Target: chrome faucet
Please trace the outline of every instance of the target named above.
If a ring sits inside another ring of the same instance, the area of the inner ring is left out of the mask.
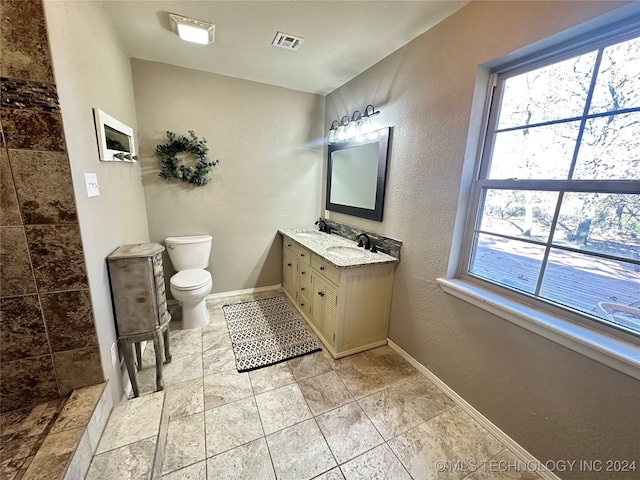
[[[367,234],[363,233],[360,233],[357,237],[358,243],[358,247],[364,247],[365,250],[369,250],[371,248],[371,244],[370,239]]]
[[[320,217],[314,224],[319,226],[319,231],[322,232],[330,234],[330,230],[324,219],[323,221],[322,217]]]

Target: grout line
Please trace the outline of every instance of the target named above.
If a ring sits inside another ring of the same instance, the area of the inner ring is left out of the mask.
[[[391,389],[396,386],[407,382],[417,377],[404,378],[394,383],[386,382],[386,385],[381,389],[371,392],[366,395],[356,398],[338,372],[336,365],[339,365],[339,360],[331,362],[326,358],[323,351],[323,360],[329,364],[330,368],[329,372],[333,372],[337,377],[341,384],[349,394],[351,398],[347,403],[315,415],[309,405],[309,401],[300,388],[300,383],[316,377],[328,372],[323,373],[299,380],[293,375],[293,371],[288,362],[284,362],[293,377],[294,382],[268,389],[260,394],[267,393],[286,386],[295,384],[302,394],[307,407],[311,414],[310,418],[306,418],[300,421],[271,433],[269,435],[277,433],[300,424],[312,418],[321,434],[334,460],[336,466],[332,467],[326,471],[319,474],[321,476],[334,469],[343,473],[342,466],[362,456],[383,445],[390,449],[393,455],[408,474],[407,468],[389,444],[392,439],[386,440],[359,402],[363,399]],[[318,417],[341,408],[351,403],[355,403],[357,407],[361,410],[367,420],[375,428],[383,442],[375,446],[340,464],[331,448],[327,439],[318,422]],[[505,449],[501,450],[497,455],[506,450],[519,457],[518,453],[513,448],[509,448],[509,445],[516,444],[508,437],[511,443],[504,441],[502,437],[493,430],[498,428],[491,424],[493,429],[488,426],[485,422],[491,423],[484,417],[484,421],[480,421],[474,414],[465,408],[465,404],[479,415],[482,416],[476,411],[452,390],[442,382],[424,366],[420,364],[392,341],[388,340],[389,347],[405,359],[423,376],[430,380],[444,393],[454,400],[455,405],[448,408],[430,418],[433,418],[458,406],[468,413],[490,433],[491,433],[505,445]],[[254,384],[256,381],[251,379],[251,375],[248,374],[251,391],[251,396],[244,399],[237,400],[216,406],[212,410],[244,400],[251,397],[258,413],[258,417],[260,421],[263,435],[254,440],[264,439],[274,474],[276,471],[274,461],[267,439],[268,435],[266,433],[262,416],[256,400],[257,395]],[[220,454],[225,452],[220,452],[212,457],[207,457],[206,416],[205,402],[204,381],[203,382],[202,396],[203,406],[203,416],[205,435],[204,443],[205,445],[205,471],[208,475],[208,459]],[[365,360],[379,376],[385,378],[370,356],[363,352]],[[398,435],[403,435],[425,423],[429,420],[423,420],[423,421]],[[549,476],[540,473],[542,478],[558,480],[555,475]],[[204,377],[204,341],[202,345],[203,379]],[[241,445],[233,447],[224,451],[226,452],[251,442],[247,442]],[[521,447],[517,446],[531,458],[534,458]],[[222,305],[214,307],[221,310]],[[204,335],[204,331],[201,328],[201,334]],[[235,372],[232,368],[229,372]],[[236,294],[231,296],[240,296]],[[268,288],[264,290],[272,290]],[[507,435],[500,431],[505,436]]]
[[[468,414],[506,447],[520,460],[524,462],[538,461],[539,460],[520,445],[483,415],[426,367],[415,359],[398,345],[390,339],[387,339],[389,347],[399,354],[442,391],[447,395],[463,410]],[[554,473],[544,469],[536,473],[542,478],[546,480],[561,480]]]
[[[200,378],[200,382],[202,386],[201,394],[202,400],[202,413],[204,425],[204,467],[205,479],[208,478],[208,460],[207,427],[206,417],[207,417],[205,405],[204,383],[205,371],[205,359],[204,355],[205,351],[204,346],[204,340],[205,332],[203,327],[200,327],[200,339],[202,370],[202,375]],[[205,300],[205,307],[207,310],[208,315],[208,307]]]

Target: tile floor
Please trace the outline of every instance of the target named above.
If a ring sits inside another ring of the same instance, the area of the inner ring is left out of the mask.
[[[208,301],[210,324],[200,329],[181,330],[177,321],[171,331],[173,362],[164,368],[166,403],[169,419],[162,474],[164,480],[213,479],[386,479],[465,478],[471,480],[497,478],[494,473],[482,469],[474,472],[438,471],[436,462],[505,460],[515,462],[517,457],[392,349],[386,346],[337,360],[322,351],[248,373],[237,373],[221,305],[273,296],[279,292],[270,291],[259,294],[230,297]],[[143,368],[139,375],[141,391],[151,393],[155,376],[153,347],[149,344],[143,358]],[[532,479],[538,477],[530,473],[508,472],[499,478]],[[98,450],[108,450],[102,442]]]
[[[105,388],[106,383],[75,389],[69,396],[0,415],[0,480],[30,480],[67,479],[76,480],[83,477],[88,467],[111,409],[111,396]]]

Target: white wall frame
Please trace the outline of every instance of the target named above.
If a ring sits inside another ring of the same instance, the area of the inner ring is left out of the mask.
[[[135,148],[135,142],[132,128],[119,121],[105,112],[98,108],[93,109],[99,152],[99,157],[100,161],[109,162],[115,162],[120,161],[132,163],[138,159]],[[113,148],[116,141],[121,145],[117,148]]]

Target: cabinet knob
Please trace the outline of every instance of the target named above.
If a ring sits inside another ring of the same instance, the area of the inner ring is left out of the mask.
[[[318,292],[318,295],[322,297],[326,294],[323,292]]]
[[[301,303],[300,306],[303,307],[304,305],[304,303]]]
[[[301,271],[301,275],[304,275],[306,273],[303,271]]]
[[[287,266],[291,267],[293,265],[291,263],[287,263]]]
[[[293,245],[291,244],[287,244],[287,247],[291,247]]]
[[[303,257],[306,255],[303,253],[301,253],[300,256]]]
[[[301,291],[304,291],[304,287],[301,287]]]
[[[326,268],[323,266],[321,266],[320,269],[322,271]]]

